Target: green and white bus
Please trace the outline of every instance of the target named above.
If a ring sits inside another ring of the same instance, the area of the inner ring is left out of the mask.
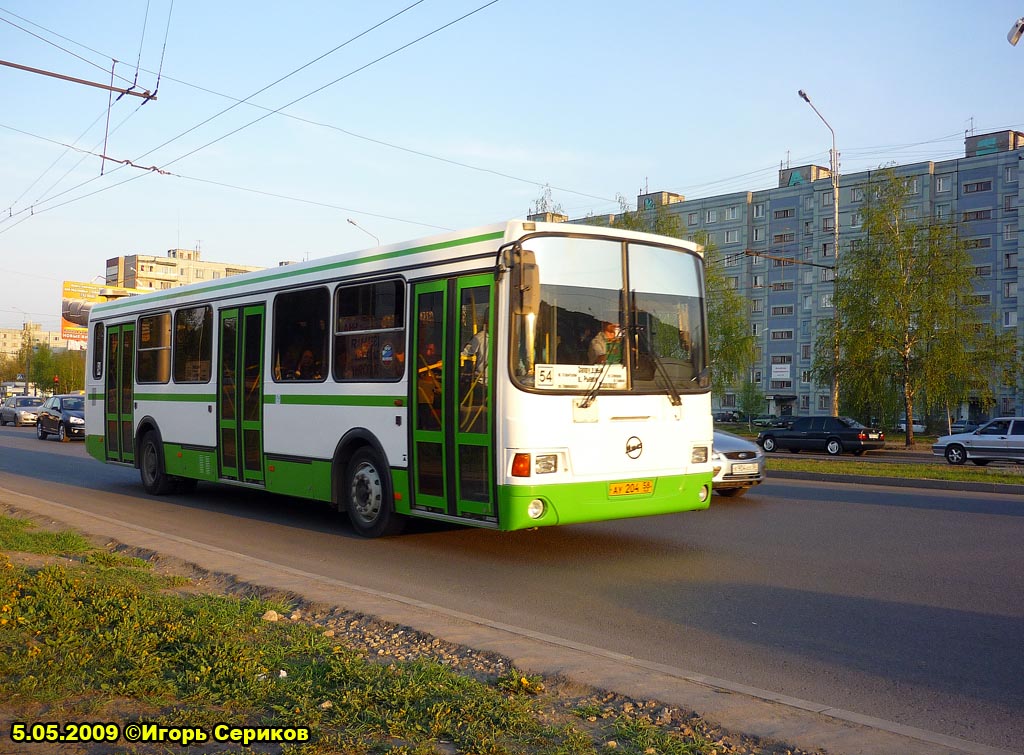
[[[712,429],[702,255],[697,245],[675,239],[607,228],[515,221],[279,267],[95,304],[89,318],[86,425],[88,452],[100,461],[137,467],[147,493],[189,492],[198,481],[223,483],[325,502],[347,514],[356,533],[370,537],[396,533],[409,516],[507,530],[643,516],[706,508],[710,501]]]

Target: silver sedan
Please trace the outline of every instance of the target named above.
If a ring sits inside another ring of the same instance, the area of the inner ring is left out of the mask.
[[[28,425],[35,425],[38,409],[43,403],[41,398],[32,396],[16,395],[7,398],[0,407],[0,426],[10,424],[17,426]]]
[[[742,495],[747,489],[761,483],[765,476],[765,457],[763,451],[757,444],[736,435],[720,430],[714,430],[712,460],[714,471],[712,491],[720,495],[730,497]]]

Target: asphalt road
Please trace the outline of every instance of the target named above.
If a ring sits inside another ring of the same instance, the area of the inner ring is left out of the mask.
[[[1024,738],[1024,577],[1024,501],[1014,496],[772,479],[740,499],[715,499],[710,511],[508,534],[419,523],[400,538],[369,541],[354,536],[347,524],[319,505],[226,487],[202,485],[193,496],[146,497],[133,470],[102,465],[88,458],[81,443],[37,442],[31,429],[0,428],[0,486],[165,533],[317,574],[637,658],[1012,751],[1020,751]]]

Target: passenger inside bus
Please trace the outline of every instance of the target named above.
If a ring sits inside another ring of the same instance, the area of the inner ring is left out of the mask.
[[[315,358],[312,349],[306,348],[302,352],[294,370],[292,374],[292,379],[299,380],[318,380],[322,378],[322,373],[319,364]]]

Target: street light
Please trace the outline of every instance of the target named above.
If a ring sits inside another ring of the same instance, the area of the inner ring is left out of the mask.
[[[830,168],[833,193],[833,213],[834,253],[835,275],[838,275],[839,241],[839,154],[836,148],[836,140],[835,131],[814,105],[805,91],[801,89],[798,94],[814,111],[832,134],[832,148],[830,154]],[[835,294],[836,281],[834,276],[833,281],[833,303],[835,327],[834,340],[834,363],[832,393],[832,416],[839,416],[839,379],[838,375],[839,355],[839,330],[838,305]]]
[[[1021,17],[1015,22],[1007,34],[1007,40],[1011,46],[1016,46],[1022,35],[1024,35],[1024,17]]]
[[[380,246],[380,241],[378,237],[367,230],[358,224],[354,219],[348,218],[346,221],[376,240],[378,246]]]

